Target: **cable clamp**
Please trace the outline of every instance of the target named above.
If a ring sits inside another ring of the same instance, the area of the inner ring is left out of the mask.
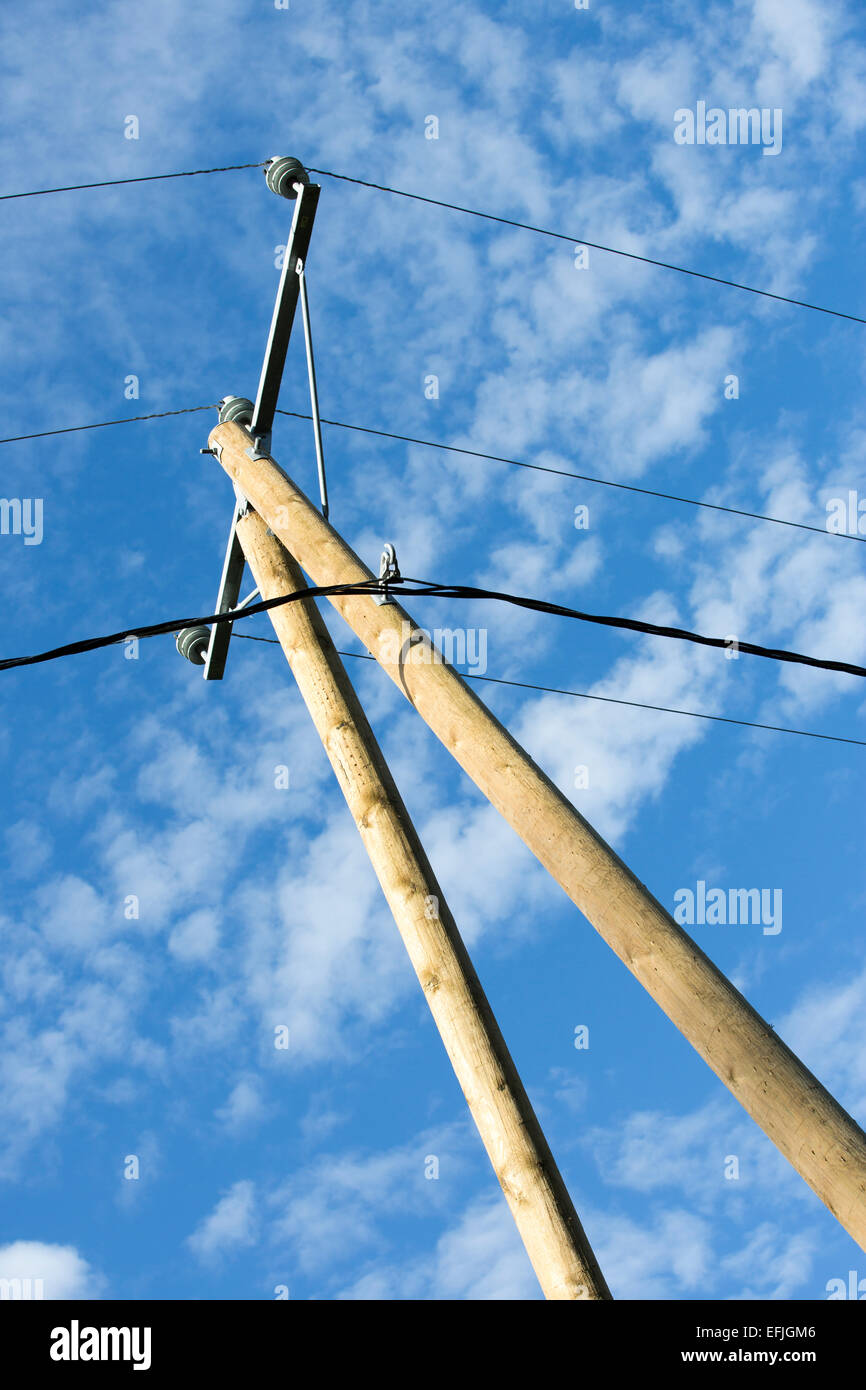
[[[379,577],[380,583],[379,591],[374,591],[374,602],[380,606],[394,602],[387,588],[388,581],[399,581],[402,577],[399,570],[395,548],[392,543],[386,543],[381,554]]]

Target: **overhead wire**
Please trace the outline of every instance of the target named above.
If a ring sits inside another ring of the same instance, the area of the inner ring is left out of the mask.
[[[129,627],[116,633],[76,641],[29,656],[0,659],[0,670],[4,670],[38,664],[103,648],[136,638],[141,639],[178,632],[184,628],[234,622],[260,612],[305,598],[341,594],[365,594],[371,592],[371,586],[379,587],[379,580],[357,584],[343,584],[309,589],[248,605],[242,609],[200,617],[175,619],[154,624]]]
[[[866,543],[866,537],[843,531],[829,531],[824,527],[760,513],[746,509],[646,488],[633,484],[539,464],[427,439],[321,417],[320,422],[324,425],[493,462],[503,463],[528,470],[574,479],[636,494],[770,523]],[[0,444],[19,442],[198,412],[216,408],[215,403],[177,410],[158,412],[1,438]],[[312,415],[278,408],[276,414],[307,421],[312,421]]]
[[[480,681],[536,692],[547,693],[672,714],[755,729],[789,734],[866,747],[866,741],[842,736],[798,729],[671,707],[607,696],[484,675],[463,670],[460,674],[465,679]],[[246,633],[234,633],[235,638],[269,644],[280,645],[279,640]],[[375,662],[376,658],[368,654],[337,649],[339,656]]]
[[[166,180],[262,167],[264,162],[256,162],[209,168],[122,178],[95,182],[10,193],[0,195],[0,201],[20,199],[58,193]]]
[[[770,648],[736,638],[714,638],[685,629],[620,616],[593,614],[549,601],[464,585],[442,585],[427,581],[407,578],[402,582],[426,586],[420,589],[400,591],[421,596],[499,601],[541,613],[564,617],[592,624],[684,641],[719,649],[731,650],[786,663],[800,664],[824,670],[866,677],[866,668],[853,663],[815,657],[778,648]]]
[[[730,638],[714,638],[687,630],[619,616],[593,614],[544,600],[471,586],[443,584],[397,575],[379,579],[372,577],[368,581],[311,587],[289,595],[279,596],[224,613],[128,628],[121,632],[71,643],[34,655],[0,660],[0,670],[35,664],[116,644],[132,637],[147,638],[189,627],[236,621],[305,598],[384,593],[397,583],[401,596],[434,597],[503,602],[529,610],[603,626],[685,641],[719,649],[731,650],[781,662],[798,664],[829,671],[866,677],[866,668],[856,664],[817,657]]]
[[[0,444],[4,444],[80,432],[123,424],[200,412],[217,407],[212,404],[202,406],[151,413],[82,425],[60,428],[15,436],[0,438]]]
[[[310,168],[309,172],[404,197],[559,240],[577,244],[855,322],[866,323],[866,318],[789,297],[721,277],[479,210],[327,170]],[[591,483],[819,533],[859,540],[866,538],[785,519],[574,472],[339,421],[323,420],[325,424],[386,438],[576,479]],[[730,641],[632,619],[584,613],[544,601],[463,586],[442,586],[423,581],[408,581],[425,587],[405,592],[427,596],[494,599],[537,611],[649,634],[670,637],[714,647],[730,647]],[[109,645],[133,636],[146,637],[175,630],[180,626],[237,620],[235,616],[221,614],[202,619],[174,621],[71,644],[35,656],[0,660],[0,669],[34,663]],[[251,163],[103,181],[0,195],[0,201],[50,194],[263,167],[264,160]],[[737,650],[758,656],[856,675],[866,675],[866,669],[850,663],[827,660],[738,641]],[[860,741],[771,726],[626,701],[493,678],[477,677],[534,689],[656,709],[744,725],[856,743]],[[207,405],[8,437],[0,443],[9,443],[212,409]],[[330,586],[247,607],[245,617],[299,597],[326,596],[329,592],[356,593],[378,588],[378,580],[364,586]],[[281,409],[280,414],[306,419],[311,417]]]
[[[455,211],[468,215],[566,242],[582,247],[586,247],[740,290],[759,296],[859,323],[866,323],[866,318],[824,306],[801,300],[651,257],[602,244],[487,212],[408,191],[321,169],[310,168],[309,172]]]
[[[866,322],[865,317],[777,293],[727,278],[641,254],[455,203],[324,169],[309,167],[307,172],[442,208],[477,218],[585,247],[735,289],[783,303],[862,324]],[[0,194],[0,202],[67,192],[189,177],[263,167],[270,161],[255,161],[242,164],[130,177]]]
[[[568,470],[533,463],[448,444],[320,417],[322,424],[472,457],[563,477],[568,477],[637,494],[670,501],[809,531],[823,535],[839,535],[866,543],[866,538],[846,532],[828,532],[826,528],[739,508],[669,493]],[[304,420],[312,420],[310,415],[278,408],[276,413]]]
[[[327,425],[356,431],[560,476],[572,477],[596,485],[612,487],[644,495],[810,531],[861,541],[866,537],[754,512],[748,509],[727,506],[584,474],[437,442],[338,421],[322,419]],[[575,241],[575,237],[479,210],[327,170],[311,167],[308,172],[430,204],[569,242]],[[866,323],[866,319],[662,261],[583,239],[579,244],[744,290],[795,305]],[[70,191],[186,177],[264,167],[268,160],[247,163],[86,183],[0,195],[0,201]],[[34,432],[0,439],[0,444],[11,443],[150,419],[195,412],[211,407],[194,407],[184,411],[168,411],[54,430]],[[312,417],[295,412],[280,410],[280,414],[308,420]]]

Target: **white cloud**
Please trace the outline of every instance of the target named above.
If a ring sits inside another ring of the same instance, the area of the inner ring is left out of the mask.
[[[657,796],[668,778],[677,755],[706,735],[700,723],[643,709],[544,695],[527,701],[513,727],[517,737],[601,835],[613,844],[622,839],[647,799]],[[708,708],[711,677],[705,662],[677,644],[649,638],[642,642],[637,655],[622,657],[604,679],[588,686],[589,695],[688,709]]]
[[[197,1258],[206,1263],[237,1249],[250,1245],[254,1242],[257,1217],[255,1203],[255,1189],[252,1181],[242,1180],[235,1183],[219,1201],[213,1210],[200,1224],[192,1235],[187,1238],[187,1243]]]
[[[739,1286],[736,1296],[743,1299],[814,1297],[813,1270],[817,1255],[827,1247],[831,1219],[806,1184],[757,1127],[728,1097],[718,1096],[693,1111],[677,1114],[655,1111],[632,1112],[615,1126],[596,1127],[585,1135],[582,1145],[591,1152],[609,1189],[639,1193],[646,1215],[638,1219],[614,1209],[588,1213],[595,1248],[616,1297],[647,1298],[710,1297],[731,1279]],[[776,1031],[857,1118],[866,1106],[866,1077],[862,1060],[862,1026],[866,972],[848,981],[818,983],[806,989]],[[731,1157],[737,1160],[736,1177],[728,1176]],[[796,1230],[791,1230],[791,1211],[797,1211]]]
[[[519,1237],[511,1214],[503,1196],[477,1201],[465,1213],[457,1225],[440,1238],[433,1256],[432,1285],[428,1297],[446,1299],[479,1300],[522,1300],[538,1298],[540,1293],[538,1282]]]
[[[76,875],[68,874],[41,883],[36,894],[36,908],[41,931],[52,948],[59,951],[87,951],[106,938],[111,932],[107,905],[104,898],[89,884]]]
[[[499,944],[530,934],[538,907],[548,901],[559,891],[502,816],[491,805],[458,802],[447,809],[438,810],[427,818],[424,827],[424,843],[464,941],[471,947],[496,925]],[[472,864],[472,874],[466,874],[466,865]]]
[[[74,1246],[52,1244],[39,1241],[18,1240],[0,1247],[0,1280],[20,1280],[41,1281],[41,1285],[34,1282],[30,1285],[33,1290],[41,1287],[41,1296],[47,1300],[87,1300],[102,1297],[106,1281],[81,1255]]]
[[[789,1233],[777,1224],[762,1222],[741,1249],[721,1260],[722,1271],[742,1282],[741,1299],[766,1299],[787,1300],[804,1296],[804,1290],[809,1288],[813,1265],[821,1249],[821,1243],[813,1232]]]
[[[466,1118],[419,1133],[405,1143],[380,1152],[347,1152],[320,1157],[273,1190],[268,1201],[273,1213],[269,1240],[278,1248],[286,1248],[300,1269],[337,1279],[344,1276],[347,1263],[354,1271],[387,1252],[392,1241],[387,1227],[396,1215],[422,1221],[442,1216],[469,1164],[478,1157],[477,1140]],[[425,1171],[430,1154],[439,1160],[439,1178],[426,1178]]]
[[[586,1212],[595,1250],[615,1298],[651,1300],[719,1297],[720,1289],[733,1285],[742,1299],[809,1297],[813,1262],[823,1243],[819,1225],[799,1217],[801,1229],[792,1236],[789,1223],[792,1200],[802,1214],[808,1190],[753,1126],[725,1118],[723,1109],[713,1102],[699,1111],[681,1116],[655,1114],[629,1116],[623,1135],[619,1129],[593,1133],[591,1140],[608,1182],[641,1193],[641,1216],[632,1216],[612,1205]],[[732,1147],[740,1161],[740,1180],[724,1180],[724,1160]],[[776,1210],[775,1219],[768,1219],[767,1210]]]
[[[137,1034],[136,1018],[147,991],[147,982],[126,957],[96,952],[91,961],[99,978],[77,977],[66,979],[61,989],[57,973],[46,970],[41,953],[28,950],[12,975],[18,987],[30,989],[27,1015],[7,1017],[2,1032],[4,1066],[0,1083],[0,1118],[5,1139],[0,1161],[0,1170],[8,1177],[14,1176],[30,1146],[44,1133],[54,1128],[64,1114],[73,1086],[78,1100],[106,1064],[122,1059],[125,1065],[150,1071],[162,1064],[159,1047]],[[14,929],[10,938],[17,945]]]
[[[229,1132],[239,1135],[247,1135],[262,1119],[265,1113],[261,1079],[255,1076],[242,1076],[233,1088],[224,1106],[217,1110],[216,1118]]]
[[[50,859],[52,844],[43,825],[36,821],[28,819],[22,819],[9,826],[4,835],[10,860],[10,870],[15,876],[27,877],[35,875]]]
[[[768,45],[780,63],[784,64],[791,79],[798,84],[808,85],[821,75],[827,61],[827,40],[835,26],[832,8],[817,4],[812,0],[754,0],[754,32],[759,45],[756,51],[764,55]]]
[[[788,1205],[804,1192],[802,1182],[762,1132],[727,1097],[719,1096],[694,1111],[676,1115],[659,1111],[633,1112],[614,1129],[594,1128],[585,1140],[607,1184],[643,1193],[684,1193],[704,1213],[723,1207],[743,1192],[760,1192],[762,1204]],[[737,1159],[737,1178],[726,1176],[731,1155]]]
[[[376,1026],[411,988],[413,977],[405,952],[352,819],[340,803],[319,833],[310,834],[302,856],[281,870],[273,892],[247,887],[240,902],[246,929],[241,968],[246,996],[270,1031],[280,1023],[290,1028],[291,1041],[290,1061],[352,1056],[355,1035]]]
[[[522,1244],[504,1198],[500,1195],[475,1199],[422,1257],[400,1267],[383,1263],[375,1265],[338,1296],[343,1299],[370,1300],[423,1299],[428,1300],[491,1301],[540,1299],[542,1295],[539,1284]]]
[[[195,962],[204,961],[211,957],[219,943],[220,928],[217,916],[212,910],[202,909],[182,920],[171,932],[168,942],[168,949],[182,961]]]
[[[780,1022],[777,1030],[786,1042],[861,1124],[866,1120],[866,1050],[863,1045],[866,1013],[866,970],[835,982],[813,982]]]
[[[171,1031],[177,1048],[183,1057],[214,1053],[217,1049],[234,1048],[244,1020],[244,1011],[237,998],[236,990],[227,983],[221,986],[200,988],[196,997],[180,1012],[171,1018]]]
[[[714,1284],[712,1227],[709,1222],[681,1207],[654,1212],[647,1220],[637,1221],[621,1215],[596,1216],[593,1222],[594,1248],[614,1298],[644,1300],[706,1297]]]

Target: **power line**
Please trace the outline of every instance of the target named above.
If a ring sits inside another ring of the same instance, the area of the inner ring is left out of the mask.
[[[216,408],[213,404],[176,410],[159,412],[71,427],[67,427],[51,430],[4,438],[0,438],[0,444],[29,440],[91,430],[128,423],[181,415]]]
[[[822,535],[836,535],[866,543],[866,538],[845,532],[829,532],[825,528],[746,510],[641,487],[568,470],[560,469],[423,439],[320,417],[322,424],[450,452],[527,469],[575,479],[656,498],[723,512],[734,515],[810,531]],[[305,420],[311,420],[312,416],[278,408],[277,413]]]
[[[323,169],[310,168],[308,172],[443,208],[570,243],[575,244],[747,292],[797,307],[801,307],[858,323],[866,323],[866,318],[776,293],[658,259],[601,244],[479,210]],[[264,167],[266,160],[249,163],[203,169],[101,181],[0,195],[0,201],[32,197],[58,193],[124,185]]]
[[[478,674],[464,671],[460,673],[465,679],[481,681],[543,693],[548,693],[668,713],[762,730],[771,731],[866,747],[866,741],[839,736],[744,720],[681,709],[598,695]],[[279,645],[278,639],[236,632],[235,638]],[[376,658],[367,654],[336,649],[341,656],[376,662]]]
[[[212,168],[109,180],[66,186],[20,192],[0,195],[0,201],[25,198],[69,191],[74,191],[172,179],[239,170],[263,167],[264,161],[253,163],[241,164]]]
[[[239,611],[210,615],[205,617],[185,618],[137,627],[131,627],[109,635],[77,641],[33,655],[0,660],[0,670],[37,664],[104,648],[134,638],[142,639],[177,632],[183,628],[230,622],[308,597],[326,597],[332,594],[365,594],[379,587],[379,580],[373,580],[360,584],[341,584],[330,586],[309,588],[299,592],[251,604]]]
[[[815,657],[782,649],[776,649],[734,638],[713,638],[684,629],[618,616],[593,614],[548,601],[463,585],[445,585],[425,580],[401,576],[387,583],[399,582],[401,595],[499,601],[533,611],[647,635],[660,636],[715,648],[735,651],[787,663],[800,664],[819,669],[866,677],[866,668],[850,663]],[[375,586],[379,581],[368,581]],[[407,588],[406,584],[420,587]]]
[[[526,469],[579,480],[636,494],[722,512],[737,516],[805,530],[821,535],[834,536],[866,543],[866,538],[846,532],[829,532],[824,528],[735,507],[731,507],[598,477],[446,444],[439,442],[321,417],[321,423],[334,427],[476,458]],[[0,444],[4,444],[91,430],[128,423],[164,418],[216,408],[214,404],[177,410],[159,412],[82,425],[1,438]],[[311,415],[278,408],[276,413],[310,422]]]
[[[732,640],[736,651],[782,662],[800,664],[814,668],[866,677],[866,668],[850,663],[814,657],[781,649],[774,649],[736,639],[714,638],[686,630],[618,616],[592,614],[544,600],[462,585],[446,585],[397,575],[387,580],[388,587],[398,583],[400,595],[500,601],[537,612],[640,633],[687,641],[709,647],[731,649]],[[372,578],[360,583],[310,587],[292,594],[261,601],[241,609],[202,617],[178,619],[72,643],[36,655],[0,660],[0,670],[35,664],[116,644],[132,637],[144,638],[177,631],[181,628],[236,621],[300,599],[383,592],[383,580]]]
[[[866,323],[866,318],[785,296],[721,277],[565,234],[460,205],[321,169],[309,169],[310,172],[444,208],[563,241],[597,250],[741,290],[791,305],[804,308],[860,323]]]
[[[592,614],[547,601],[462,585],[438,585],[429,581],[406,579],[405,583],[425,585],[425,588],[400,591],[411,595],[500,601],[529,610],[604,626],[685,641],[719,649],[731,649],[732,640],[727,638],[713,638],[687,630],[618,616]],[[866,668],[850,663],[814,657],[781,649],[775,649],[733,638],[735,651],[787,663],[800,664],[815,668],[866,677]]]

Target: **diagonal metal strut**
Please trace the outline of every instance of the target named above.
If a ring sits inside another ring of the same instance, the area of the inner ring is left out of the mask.
[[[268,437],[272,429],[287,352],[300,291],[297,262],[305,263],[320,193],[320,186],[312,184],[295,184],[298,191],[291,231],[287,245],[250,428],[251,435],[258,438]]]

